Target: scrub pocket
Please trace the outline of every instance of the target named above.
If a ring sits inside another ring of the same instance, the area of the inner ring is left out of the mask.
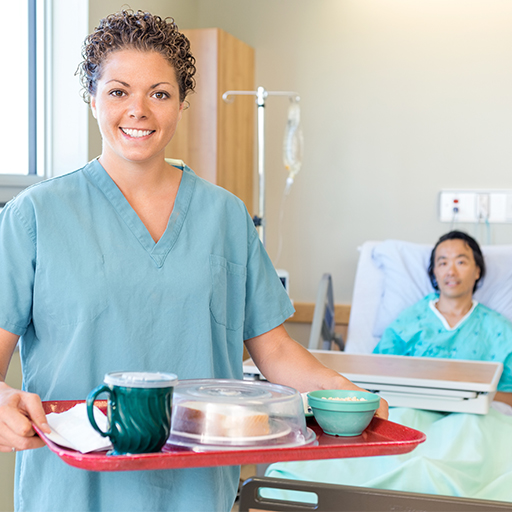
[[[36,274],[34,294],[35,294],[34,304],[40,304],[34,314],[45,315],[50,318],[53,324],[59,326],[77,325],[84,322],[92,321],[108,307],[107,296],[106,276],[104,262],[101,257],[86,259],[75,267],[69,265],[65,266],[59,263],[41,266]]]
[[[210,303],[210,311],[212,316],[216,323],[226,327],[227,330],[239,330],[243,325],[244,319],[246,287],[246,269],[244,266],[232,263],[221,256],[210,254],[210,267],[212,287]]]

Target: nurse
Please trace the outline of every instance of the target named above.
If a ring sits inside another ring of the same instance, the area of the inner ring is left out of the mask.
[[[243,342],[267,380],[305,390],[327,388],[358,389],[353,383],[322,365],[288,336],[282,324],[294,311],[242,202],[228,192],[197,177],[190,168],[170,165],[164,159],[165,148],[175,133],[187,94],[193,90],[195,67],[188,41],[172,22],[144,12],[123,11],[106,17],[86,40],[80,70],[85,93],[102,134],[102,155],[78,170],[29,188],[6,205],[0,216],[0,451],[17,451],[15,498],[16,511],[172,511],[231,510],[240,476],[237,466],[163,471],[95,473],[69,467],[47,449],[32,430],[32,422],[48,432],[41,400],[84,399],[109,370],[170,371],[182,378],[242,378]],[[19,341],[23,372],[23,391],[12,389],[3,383],[14,348]],[[379,415],[387,418],[387,406],[383,400]]]

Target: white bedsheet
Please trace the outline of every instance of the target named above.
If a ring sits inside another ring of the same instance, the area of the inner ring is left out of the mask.
[[[402,408],[395,408],[390,410],[390,420],[400,423],[424,432],[428,439],[408,454],[376,457],[291,462],[271,464],[266,472],[266,476],[281,478],[367,487],[373,488],[493,500],[512,501],[512,444],[509,439],[512,428],[512,417],[493,409],[486,415],[453,413],[449,414]],[[510,412],[510,407],[500,403],[499,408],[503,406]],[[282,498],[292,498],[283,494]]]

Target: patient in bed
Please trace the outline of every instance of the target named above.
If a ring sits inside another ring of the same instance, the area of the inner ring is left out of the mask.
[[[386,329],[380,341],[374,349],[374,353],[459,359],[496,361],[503,363],[503,371],[495,399],[512,405],[512,325],[505,317],[474,300],[473,294],[485,273],[485,262],[479,245],[471,236],[459,231],[453,231],[439,238],[431,254],[428,271],[431,282],[437,293],[428,295],[412,306],[403,311],[393,323]]]
[[[265,476],[394,490],[495,500],[512,501],[512,444],[510,440],[512,429],[512,416],[508,415],[512,408],[504,403],[494,403],[488,414],[447,413],[398,407],[390,409],[389,420],[424,432],[428,439],[411,452],[403,455],[279,463],[270,465]],[[512,325],[506,318],[474,300],[472,295],[485,275],[485,263],[480,248],[474,239],[463,233],[455,231],[442,236],[432,251],[428,272],[436,293],[431,294],[402,312],[385,331],[374,352],[386,354],[496,361],[504,363],[504,369],[495,399],[512,405]],[[282,491],[281,498],[296,499],[286,493]]]

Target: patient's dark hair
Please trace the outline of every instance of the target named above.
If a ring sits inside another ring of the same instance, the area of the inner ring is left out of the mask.
[[[440,237],[433,249],[430,258],[430,263],[428,269],[428,273],[431,283],[435,290],[440,291],[434,274],[435,260],[435,253],[438,246],[443,242],[449,240],[463,240],[472,250],[475,262],[480,270],[480,276],[476,281],[473,290],[474,293],[480,280],[484,277],[486,270],[484,258],[478,243],[472,237],[465,233],[460,231],[452,231]]]
[[[85,40],[82,52],[83,60],[78,69],[83,90],[83,95],[86,102],[90,102],[90,97],[96,95],[97,81],[101,78],[103,64],[106,58],[113,52],[126,49],[133,49],[141,51],[155,51],[161,54],[174,68],[179,87],[180,101],[183,102],[188,93],[194,90],[195,60],[190,50],[190,43],[186,36],[181,33],[172,18],[163,19],[148,12],[127,10],[123,10],[108,16],[100,21],[99,25]]]

